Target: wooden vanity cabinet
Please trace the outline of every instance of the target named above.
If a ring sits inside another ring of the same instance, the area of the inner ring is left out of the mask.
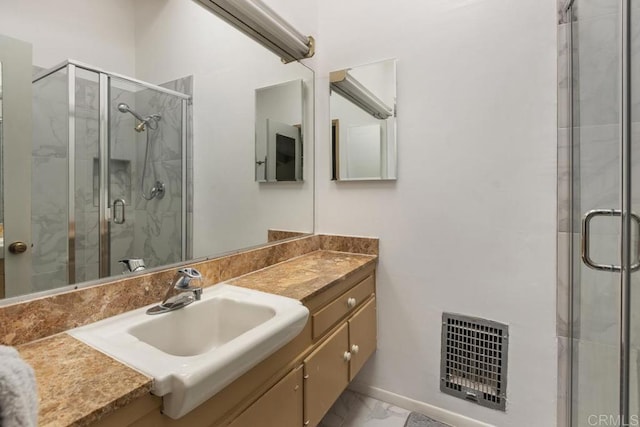
[[[351,314],[365,301],[375,292],[375,285],[374,276],[370,275],[365,278],[343,294],[338,297],[316,312],[313,312],[311,316],[313,324],[313,338],[316,339],[323,336],[329,329],[344,317]]]
[[[305,419],[304,426],[317,426],[339,396],[343,392],[375,350],[376,346],[376,314],[375,297],[372,297],[350,318],[339,326],[337,330],[310,355],[304,361],[304,409]]]
[[[349,362],[347,358],[349,341],[348,336],[348,324],[345,323],[324,342],[310,355],[304,361],[304,402],[305,426],[316,426],[331,407],[337,398],[347,386],[349,382]]]
[[[230,424],[229,427],[247,427],[252,426],[271,427],[302,426],[303,414],[303,389],[302,385],[303,381],[303,367],[299,366],[282,379],[254,403]]]
[[[352,381],[368,359],[375,352],[377,340],[376,313],[376,301],[374,296],[348,321],[349,329],[349,351],[351,355],[349,374],[349,381]]]

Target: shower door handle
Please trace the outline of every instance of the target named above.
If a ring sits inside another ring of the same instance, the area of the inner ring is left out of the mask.
[[[614,209],[596,209],[588,212],[582,220],[581,247],[581,256],[584,263],[589,267],[596,270],[612,272],[619,272],[623,269],[618,265],[610,265],[597,263],[590,257],[590,224],[592,219],[598,216],[614,217],[618,217],[622,216],[622,211]],[[636,262],[630,266],[631,271],[636,271],[640,269],[640,246],[636,250]],[[630,217],[636,222],[639,235],[637,236],[638,245],[640,245],[640,217],[632,212]]]
[[[116,224],[124,224],[126,219],[125,212],[125,206],[126,204],[124,199],[116,199],[113,203],[113,222]],[[121,208],[120,211],[121,215],[118,215],[118,206],[122,207]]]

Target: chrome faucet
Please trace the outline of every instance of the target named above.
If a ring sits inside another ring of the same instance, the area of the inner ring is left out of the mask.
[[[123,274],[130,272],[135,272],[145,270],[146,266],[144,260],[140,258],[126,258],[118,261],[118,263],[122,264],[124,269]]]
[[[165,296],[161,303],[147,310],[147,314],[153,315],[175,310],[182,308],[196,301],[201,299],[202,291],[202,287],[196,287],[191,285],[191,280],[200,280],[202,276],[199,271],[193,268],[185,268],[177,271]]]

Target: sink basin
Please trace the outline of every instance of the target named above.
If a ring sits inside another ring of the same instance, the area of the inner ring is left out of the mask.
[[[147,315],[145,307],[68,331],[72,336],[153,378],[152,393],[163,397],[163,413],[174,419],[181,417],[202,403],[297,336],[306,324],[309,312],[299,301],[288,298],[225,284],[220,284],[205,289],[201,300],[181,309],[154,316]]]
[[[128,329],[128,333],[141,341],[166,353],[177,356],[195,356],[220,346],[232,340],[267,321],[276,315],[276,310],[270,307],[222,297],[209,299],[206,303],[197,304],[186,310],[176,310],[172,315],[155,317]],[[193,327],[197,325],[202,327]]]

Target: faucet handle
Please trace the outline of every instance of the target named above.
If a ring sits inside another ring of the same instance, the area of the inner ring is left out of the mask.
[[[177,271],[176,275],[177,277],[175,284],[175,287],[179,289],[188,289],[190,286],[190,281],[196,279],[194,280],[198,280],[202,279],[202,275],[197,269],[193,268],[185,268]]]
[[[178,274],[179,273],[191,279],[198,279],[203,278],[201,274],[197,269],[193,268],[186,268],[178,270]]]

